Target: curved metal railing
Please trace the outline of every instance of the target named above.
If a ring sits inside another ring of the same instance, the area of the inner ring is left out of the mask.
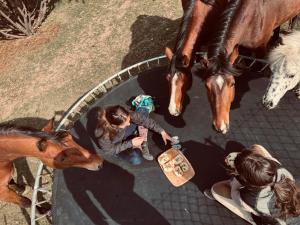
[[[144,71],[159,66],[167,65],[168,63],[166,56],[161,56],[153,58],[135,64],[122,70],[105,80],[101,82],[96,86],[81,97],[71,106],[63,116],[58,125],[56,131],[63,129],[68,129],[72,127],[74,123],[78,120],[83,113],[88,110],[89,106],[95,102],[97,98],[99,98],[109,91],[113,88],[119,85],[119,84]],[[51,202],[52,191],[50,186],[45,187],[45,183],[43,183],[43,178],[46,176],[52,175],[52,170],[47,169],[47,168],[44,164],[40,162],[38,168],[35,180],[32,197],[31,216],[31,225],[36,225],[36,222],[41,220],[45,218],[51,223],[51,215],[49,214],[39,216],[36,211],[36,206],[40,205],[46,202]],[[244,69],[250,69],[257,63],[262,64],[256,72],[263,72],[269,65],[267,61],[262,59],[258,59],[246,56],[240,55],[236,62],[238,64]],[[45,200],[38,201],[38,194],[42,194]],[[205,54],[203,53],[196,53],[199,54]]]

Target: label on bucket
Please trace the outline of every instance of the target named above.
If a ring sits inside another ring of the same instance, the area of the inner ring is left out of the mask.
[[[158,157],[158,162],[162,170],[172,184],[177,187],[182,185],[192,178],[195,174],[194,170],[190,163],[182,153],[182,152],[176,149],[171,148],[163,153]]]

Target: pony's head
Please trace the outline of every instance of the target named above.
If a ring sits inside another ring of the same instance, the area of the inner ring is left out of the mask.
[[[86,149],[77,144],[73,139],[70,133],[66,131],[53,132],[53,119],[48,122],[48,124],[42,130],[55,138],[42,138],[37,142],[37,146],[40,152],[40,158],[42,162],[48,166],[53,168],[62,169],[70,167],[77,167],[95,171],[101,169],[104,162],[103,158],[96,154],[92,154]]]
[[[165,53],[170,62],[170,64],[167,76],[166,76],[169,86],[170,99],[168,109],[170,114],[174,116],[178,116],[181,115],[184,96],[190,82],[189,83],[190,78],[188,70],[190,62],[190,58],[186,55],[180,56],[174,55],[171,49],[167,48],[166,49]]]
[[[263,97],[263,103],[266,108],[271,109],[277,106],[280,100],[285,94],[289,90],[293,89],[300,81],[300,75],[299,70],[300,68],[295,61],[291,60],[287,60],[286,56],[281,55],[275,59],[271,63],[270,68],[273,74],[272,75],[266,92]]]
[[[210,102],[213,119],[213,125],[215,129],[223,134],[227,133],[229,129],[229,116],[231,105],[234,99],[235,95],[235,72],[231,72],[230,70],[222,70],[214,68],[213,62],[209,60],[202,59],[202,61],[198,64],[198,68],[200,64],[200,70],[202,74],[198,74],[203,78],[207,91],[208,101]]]

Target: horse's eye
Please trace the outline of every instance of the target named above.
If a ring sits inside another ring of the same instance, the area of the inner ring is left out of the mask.
[[[59,159],[61,161],[59,162],[64,162],[66,160],[67,156],[64,154],[62,154]]]
[[[235,83],[231,83],[230,87],[234,87],[235,85]]]

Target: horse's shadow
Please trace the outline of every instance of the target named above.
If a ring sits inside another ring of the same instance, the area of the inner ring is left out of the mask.
[[[169,224],[160,214],[160,213],[134,192],[134,176],[126,170],[115,164],[106,160],[102,169],[98,172],[93,172],[86,170],[73,168],[71,169],[65,169],[63,172],[64,179],[67,187],[74,199],[81,209],[94,224],[112,224],[116,223],[126,225],[151,224]],[[74,131],[75,133],[74,138],[79,144],[88,149],[99,154],[104,154],[97,146],[94,135],[95,123],[95,118],[97,114],[98,107],[94,107],[87,115],[87,129],[80,121],[75,124]]]
[[[231,109],[236,109],[240,107],[240,104],[244,95],[248,92],[250,91],[249,81],[250,82],[253,80],[259,79],[263,77],[267,77],[270,75],[270,71],[267,71],[263,73],[259,72],[244,71],[242,75],[238,77],[235,78],[235,83],[236,91],[235,98],[232,104]]]
[[[176,117],[169,114],[168,108],[170,97],[169,91],[169,87],[166,79],[165,78],[164,74],[166,74],[166,68],[158,68],[143,73],[142,75],[138,76],[137,80],[139,85],[142,89],[145,94],[152,96],[159,106],[155,111],[155,113],[163,116],[165,121],[175,127],[179,128],[183,128],[186,124],[183,118],[184,113],[187,106],[190,102],[190,97],[186,94],[183,101],[183,109],[181,115]]]
[[[162,55],[166,46],[171,47],[175,45],[175,39],[177,34],[181,19],[172,20],[163,17],[155,16],[140,15],[131,27],[132,35],[132,40],[128,54],[124,58],[122,62],[122,68],[125,68],[131,65],[144,60]],[[148,75],[138,77],[139,86],[143,89],[144,93],[150,95],[156,99],[161,107],[156,110],[156,113],[163,115],[166,121],[176,127],[184,127],[185,123],[182,116],[174,117],[170,115],[167,108],[169,103],[169,89],[167,81],[165,78],[166,72],[167,74],[166,68],[161,68],[156,76],[155,71],[150,71]],[[188,96],[186,95],[184,100],[183,113],[187,105],[190,101]]]
[[[132,25],[130,29],[132,33],[132,40],[130,46],[129,52],[124,58],[122,62],[122,69],[127,67],[138,62],[157,56],[162,55],[166,46],[174,46],[175,40],[180,23],[181,19],[171,20],[167,18],[156,16],[140,15]]]

